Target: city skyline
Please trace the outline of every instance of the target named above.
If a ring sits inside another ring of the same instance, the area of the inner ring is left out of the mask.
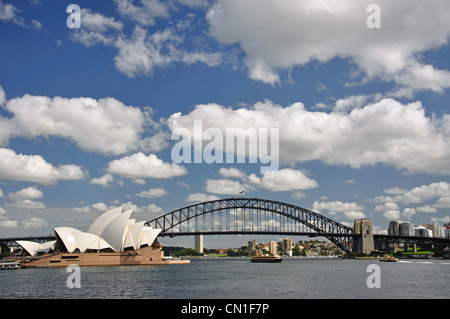
[[[0,236],[51,234],[56,226],[70,226],[84,231],[101,212],[116,206],[133,209],[132,219],[148,221],[163,214],[201,201],[240,196],[272,199],[306,208],[351,227],[355,219],[370,218],[375,232],[387,231],[390,220],[402,220],[416,224],[449,222],[450,196],[450,117],[448,113],[450,80],[449,59],[450,23],[447,16],[450,6],[447,0],[418,1],[375,1],[339,1],[317,2],[306,0],[265,1],[153,0],[117,0],[108,2],[31,0],[21,1],[0,0],[0,228]],[[172,150],[179,141],[170,137],[180,127],[195,135],[195,122],[224,134],[227,129],[253,129],[260,134],[278,129],[278,167],[272,174],[262,174],[262,159],[219,163],[174,161]],[[248,240],[219,236],[205,239],[205,247],[217,247]],[[193,238],[159,239],[169,246],[193,246]],[[79,28],[71,23],[71,3],[80,7]]]

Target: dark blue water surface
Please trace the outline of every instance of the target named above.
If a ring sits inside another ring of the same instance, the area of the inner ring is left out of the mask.
[[[71,275],[66,268],[22,269],[0,271],[0,298],[86,298],[181,299],[282,299],[327,298],[351,299],[368,298],[450,298],[450,261],[432,260],[427,261],[413,260],[402,260],[396,263],[383,263],[376,260],[349,260],[333,258],[285,258],[281,264],[253,263],[247,258],[212,258],[202,259],[198,258],[185,265],[144,266],[80,267],[80,288],[68,288],[67,279]],[[368,271],[368,267],[371,263],[379,266],[379,288],[368,288],[367,279],[373,273]]]

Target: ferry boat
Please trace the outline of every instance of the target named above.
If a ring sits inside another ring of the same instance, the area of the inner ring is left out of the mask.
[[[251,262],[261,262],[274,263],[278,263],[282,262],[282,258],[280,256],[276,255],[272,256],[254,256],[251,258]]]
[[[0,263],[0,270],[15,269],[21,268],[19,262],[15,261],[10,261],[12,262],[4,262]]]
[[[382,262],[397,262],[398,260],[398,259],[392,256],[386,255],[379,259]]]

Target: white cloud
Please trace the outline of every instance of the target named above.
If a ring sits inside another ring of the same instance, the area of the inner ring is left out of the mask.
[[[189,194],[185,201],[191,203],[196,203],[210,201],[219,199],[220,198],[214,195],[202,193],[192,193],[194,194]]]
[[[6,102],[6,95],[3,88],[2,87],[1,85],[0,87],[0,106],[3,106]]]
[[[0,220],[0,227],[5,228],[17,228],[18,226],[18,222],[17,220],[1,219]]]
[[[35,228],[41,228],[48,225],[47,221],[44,220],[44,219],[37,217],[32,217],[26,219],[21,222],[22,226],[26,229]]]
[[[364,207],[354,202],[348,202],[336,201],[324,202],[314,201],[312,210],[319,213],[323,211],[323,210],[337,212],[345,212],[360,211],[364,209]]]
[[[324,202],[314,201],[313,205],[311,210],[322,215],[325,210],[329,215],[338,215],[340,212],[344,218],[352,220],[356,219],[365,218],[366,216],[363,211],[364,207],[354,202],[346,202],[336,201]]]
[[[440,208],[450,208],[450,196],[445,196],[440,198],[439,198],[433,206],[433,207]]]
[[[235,195],[239,194],[243,189],[244,191],[246,187],[238,181],[227,179],[220,179],[216,180],[212,179],[207,179],[206,184],[206,191],[210,193],[219,194]]]
[[[441,218],[437,218],[435,217],[431,218],[431,222],[436,223],[440,223],[445,224],[450,222],[450,216],[448,215],[446,216],[445,216]]]
[[[90,98],[67,98],[57,97],[51,98],[43,96],[34,96],[26,94],[22,97],[12,99],[7,102],[5,109],[13,115],[10,119],[0,118],[4,125],[0,129],[0,143],[4,144],[12,137],[18,137],[59,136],[73,141],[83,150],[105,154],[121,154],[128,151],[138,149],[141,135],[147,122],[145,112],[136,107],[127,106],[113,98],[94,99]]]
[[[426,205],[424,206],[416,207],[415,210],[420,213],[436,213],[437,211],[437,209],[436,208],[431,206],[432,205]]]
[[[403,194],[407,192],[408,190],[404,188],[395,187],[391,187],[393,188],[386,189],[383,191],[387,194]]]
[[[31,210],[36,210],[43,209],[47,206],[42,202],[28,199],[24,199],[22,200],[18,200],[11,203],[9,203],[5,204],[9,207],[24,210],[22,209]]]
[[[170,178],[187,174],[187,170],[182,166],[172,163],[166,163],[153,154],[146,155],[141,152],[108,162],[107,172],[114,175],[118,175],[124,178],[132,179],[143,178]]]
[[[378,29],[371,29],[367,27],[366,21],[369,16],[367,8],[371,1],[352,0],[342,1],[287,0],[283,1],[257,0],[242,1],[238,0],[218,0],[210,9],[207,15],[210,26],[210,34],[222,43],[231,44],[238,43],[246,55],[245,63],[251,78],[272,84],[280,83],[280,73],[313,62],[325,63],[334,58],[348,59],[356,65],[363,78],[362,83],[375,79],[386,81],[394,81],[398,86],[394,94],[408,97],[416,90],[430,90],[439,93],[450,86],[450,71],[436,69],[420,59],[421,53],[446,45],[449,37],[450,23],[447,14],[450,10],[450,3],[446,0],[406,0],[400,1],[381,0],[376,2],[381,9],[382,28]],[[433,23],[429,23],[432,16]]]
[[[34,199],[38,199],[43,197],[43,192],[39,190],[36,186],[30,186],[30,187],[22,189],[18,191],[13,193],[9,193],[8,196],[11,200],[16,201],[18,201],[28,199],[32,200]]]
[[[367,217],[363,212],[359,211],[348,211],[344,212],[343,211],[343,216],[346,218],[351,220],[358,219],[366,218]]]
[[[11,22],[19,26],[27,28],[34,28],[38,29],[42,27],[40,22],[36,20],[32,20],[29,24],[26,23],[23,17],[19,16],[18,14],[20,10],[15,7],[11,4],[5,4],[0,0],[0,21],[5,22]]]
[[[9,4],[3,4],[2,0],[1,2],[0,0],[0,20],[5,21],[13,21],[16,17],[16,13],[18,10],[13,5]]]
[[[236,178],[243,179],[247,178],[246,173],[242,170],[235,168],[232,167],[228,168],[220,168],[219,170],[219,174],[224,177],[227,178]]]
[[[391,210],[383,213],[383,215],[386,219],[391,220],[399,220],[400,218],[400,211],[396,210]]]
[[[144,26],[154,25],[157,18],[168,18],[170,9],[169,3],[157,0],[139,0],[141,6],[134,6],[133,1],[127,0],[115,0],[118,6],[118,10],[121,15],[125,16],[134,21]]]
[[[164,149],[169,146],[168,140],[170,139],[170,135],[166,132],[160,131],[162,132],[157,132],[153,135],[149,137],[143,138],[140,142],[140,149],[145,152],[158,152]]]
[[[74,165],[61,165],[56,167],[49,163],[42,157],[38,155],[30,155],[16,154],[14,150],[4,148],[0,148],[0,179],[18,181],[26,181],[49,185],[54,184],[61,180],[78,180],[83,178],[86,175],[81,167]]]
[[[380,196],[373,199],[373,202],[380,204],[375,207],[375,211],[382,212],[385,217],[390,220],[399,219],[401,218],[410,220],[416,213],[435,214],[440,209],[450,208],[450,183],[443,181],[439,182],[434,182],[427,185],[423,185],[409,189],[393,187],[383,191],[393,196]],[[403,212],[401,209],[400,205],[403,205]]]
[[[252,176],[252,181],[258,186],[271,191],[274,192],[284,191],[301,190],[316,188],[319,186],[316,181],[308,177],[301,171],[289,168],[286,168],[264,174],[260,180],[257,176]]]
[[[231,109],[217,104],[209,104],[197,105],[189,114],[176,113],[169,117],[168,124],[172,131],[178,128],[187,128],[194,137],[194,120],[201,121],[203,130],[210,128],[218,128],[225,137],[227,128],[242,128],[244,132],[248,129],[279,128],[279,152],[280,162],[287,164],[318,160],[330,165],[346,165],[356,168],[381,163],[395,167],[406,173],[450,174],[450,118],[445,116],[441,119],[429,118],[425,115],[425,109],[420,102],[404,104],[392,99],[384,99],[378,102],[360,107],[360,100],[357,107],[349,107],[351,112],[332,111],[328,113],[308,111],[300,101],[284,108],[269,101],[259,102],[248,108]]]
[[[81,9],[82,28],[74,29],[71,34],[71,39],[89,47],[99,44],[116,48],[118,52],[114,59],[118,70],[130,77],[141,75],[152,74],[154,69],[166,67],[175,63],[183,63],[187,64],[202,63],[211,67],[219,65],[222,61],[222,53],[214,52],[208,52],[207,46],[202,43],[206,41],[197,41],[201,37],[206,38],[207,35],[187,35],[186,32],[190,32],[192,28],[193,14],[186,15],[185,20],[178,20],[164,29],[157,30],[152,33],[148,27],[153,26],[157,18],[166,19],[170,17],[170,11],[177,11],[176,3],[156,0],[142,0],[136,6],[134,1],[124,0],[116,0],[118,11],[121,15],[136,23],[130,34],[127,33],[122,22],[98,13],[94,13],[89,9]],[[191,7],[202,7],[208,2],[201,0],[179,0],[179,4]]]
[[[103,211],[103,212],[108,210],[114,207],[109,206],[104,203],[100,202],[97,203],[93,204],[92,203],[91,207],[97,210],[102,211]]]
[[[199,49],[191,51],[182,48],[185,37],[172,28],[167,28],[163,30],[159,30],[152,34],[147,35],[147,30],[137,25],[134,29],[131,39],[120,35],[114,45],[119,51],[115,59],[117,69],[130,77],[140,74],[151,74],[156,67],[165,67],[178,62],[183,62],[187,64],[191,64],[199,62],[211,67],[220,64],[222,57],[220,53],[209,53]]]
[[[382,212],[386,211],[397,210],[399,209],[399,205],[395,202],[387,202],[382,205],[379,205],[375,207],[375,211],[379,211]]]
[[[450,197],[450,184],[446,182],[442,181],[443,182],[437,182],[426,185],[419,186],[405,192],[405,193],[397,195],[394,200],[407,204],[418,203],[422,203],[428,200],[432,199]]]
[[[200,7],[204,7],[208,6],[208,0],[175,0],[179,3],[186,6],[191,8]]]
[[[164,211],[161,207],[160,207],[154,204],[150,204],[142,208],[140,208],[140,210],[147,211],[154,216],[159,215],[165,212]]]
[[[170,30],[160,31],[147,38],[147,34],[146,30],[136,25],[132,38],[128,39],[123,37],[119,37],[115,45],[119,49],[119,53],[115,58],[116,67],[122,72],[131,77],[137,74],[142,74],[151,73],[156,66],[162,67],[168,65],[174,61],[174,49],[172,45],[168,54],[163,55],[161,51],[162,46],[170,42],[172,43],[180,41]]]
[[[98,13],[93,13],[90,9],[82,8],[81,11],[82,29],[86,28],[92,31],[98,31],[103,32],[109,29],[117,30],[121,31],[123,27],[123,23],[114,19],[115,18],[106,17]]]
[[[135,195],[144,198],[149,198],[162,197],[166,195],[167,195],[167,191],[163,188],[152,188],[138,193]]]
[[[218,173],[227,178],[219,179],[208,179],[206,182],[206,192],[217,194],[238,195],[241,191],[250,192],[257,188],[262,188],[273,192],[288,191],[295,191],[315,188],[319,186],[316,181],[308,177],[302,172],[298,170],[289,168],[274,171],[267,173],[260,177],[254,174],[248,176],[241,170],[234,168],[224,169],[226,168],[221,168]],[[230,179],[235,178],[242,180],[240,181]]]
[[[90,184],[95,185],[99,185],[105,187],[109,186],[114,180],[114,176],[113,175],[108,173],[98,178],[95,178],[91,180]]]

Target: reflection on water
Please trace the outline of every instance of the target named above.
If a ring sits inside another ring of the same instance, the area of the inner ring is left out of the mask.
[[[199,258],[186,265],[152,266],[81,267],[81,288],[69,289],[66,282],[69,275],[64,268],[32,269],[24,269],[0,271],[0,298],[124,298],[177,299],[181,298],[216,299],[232,298],[243,299],[259,298],[264,299],[333,298],[353,299],[360,298],[449,298],[450,261],[427,261],[401,260],[396,263],[380,263],[376,260],[348,260],[333,258],[285,258],[280,264],[252,263],[247,258]],[[370,274],[367,270],[367,266],[374,263],[380,266],[381,288],[368,288],[367,279]]]

